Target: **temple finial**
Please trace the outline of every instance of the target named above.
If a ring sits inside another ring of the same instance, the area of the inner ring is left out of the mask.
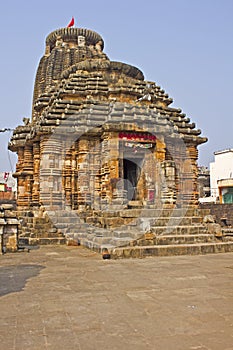
[[[75,26],[74,25],[74,17],[72,17],[72,18],[68,25],[67,24],[67,28]]]

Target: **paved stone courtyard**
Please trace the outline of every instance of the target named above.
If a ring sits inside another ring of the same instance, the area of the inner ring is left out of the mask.
[[[190,349],[207,350],[233,350],[233,253],[199,256],[188,256],[119,260],[102,260],[101,255],[81,247],[53,246],[27,252],[7,254],[0,257],[0,350],[39,350],[43,349],[90,350],[142,350],[146,349],[171,350],[186,350]]]

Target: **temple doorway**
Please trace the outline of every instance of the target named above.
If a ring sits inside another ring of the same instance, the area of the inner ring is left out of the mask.
[[[143,157],[139,159],[124,159],[123,162],[123,172],[124,176],[123,177],[125,181],[124,182],[124,190],[127,191],[127,199],[130,200],[136,200],[137,198],[137,186],[141,173],[141,169],[143,161]]]

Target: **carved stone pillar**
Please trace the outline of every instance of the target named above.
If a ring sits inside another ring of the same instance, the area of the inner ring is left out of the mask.
[[[198,175],[198,167],[197,163],[198,157],[198,150],[196,145],[192,144],[189,144],[187,148],[190,160],[191,169],[191,173],[189,178],[192,183],[192,187],[191,205],[198,205],[198,199],[199,195],[198,190],[198,185],[197,181]]]
[[[101,161],[101,157],[100,138],[94,135],[90,138],[89,147],[90,145],[89,160],[90,182],[90,192],[91,204],[92,208],[97,209],[101,208],[100,207],[100,193],[101,189],[100,184],[100,179]]]
[[[163,203],[172,205],[175,204],[176,200],[176,186],[175,179],[176,171],[175,162],[170,160],[169,160],[162,162],[161,167],[163,171],[163,181],[162,198],[161,198]]]
[[[118,133],[114,132],[113,132],[109,134],[108,146],[109,154],[107,159],[107,163],[109,168],[109,176],[108,189],[107,194],[112,201],[113,195],[112,187],[110,183],[110,179],[119,178],[119,144]]]
[[[25,180],[23,171],[24,165],[24,148],[22,147],[21,146],[18,150],[18,161],[16,166],[16,170],[15,177],[17,177],[17,204],[18,208],[24,207],[24,196],[25,192],[24,181]]]
[[[156,143],[152,148],[148,149],[145,153],[144,160],[144,165],[142,169],[142,174],[139,180],[138,187],[140,187],[140,182],[142,182],[143,186],[143,190],[140,196],[140,200],[141,198],[145,204],[150,205],[154,205],[156,202],[157,191],[156,186],[156,181],[159,177],[158,170],[159,169],[158,164],[159,162],[157,158],[157,152]]]
[[[33,173],[33,155],[32,146],[30,145],[26,145],[24,149],[24,163],[23,167],[24,185],[24,192],[22,202],[25,207],[30,207],[32,203],[32,193]]]
[[[197,154],[194,146],[186,145],[186,144],[175,151],[180,156],[176,161],[178,165],[177,167],[178,171],[177,184],[178,192],[177,205],[185,207],[192,206],[197,204],[197,175],[196,158]]]
[[[80,138],[78,142],[78,190],[77,188],[78,196],[78,205],[79,209],[84,209],[87,205],[91,205],[90,188],[90,174],[89,165],[90,167],[89,158],[90,157],[89,150],[89,142],[88,138],[84,137],[86,138]]]
[[[32,202],[33,206],[39,206],[39,201],[40,193],[39,195],[40,185],[39,186],[40,178],[40,146],[39,141],[33,144],[33,156],[34,162],[33,177],[32,196]]]
[[[73,209],[77,209],[78,203],[77,201],[78,197],[78,190],[77,192],[78,184],[78,174],[77,167],[78,161],[77,163],[78,148],[78,144],[77,140],[74,144],[73,148],[72,146],[71,163],[71,208]]]
[[[163,135],[158,135],[157,138],[156,142],[155,157],[155,178],[154,176],[155,184],[155,193],[156,197],[155,202],[159,207],[163,201],[164,196],[165,180],[162,165],[165,160],[166,156],[166,146]]]
[[[119,178],[119,141],[117,132],[109,132],[107,133],[103,133],[102,138],[103,140],[101,144],[102,148],[102,153],[101,151],[102,156],[101,173],[101,201],[102,205],[107,205],[113,202],[112,201],[114,196],[115,187],[113,184],[115,178],[116,182]]]
[[[64,186],[63,191],[65,192],[66,204],[66,205],[71,207],[72,203],[72,147],[67,150],[66,149],[66,153],[63,167],[62,171],[63,177],[63,182]]]
[[[63,145],[60,137],[58,135],[51,137],[45,137],[41,140],[40,145],[41,162],[40,163],[40,203],[44,206],[49,210],[54,210],[63,208],[65,203],[63,190],[62,189],[62,169],[63,157],[62,153]]]

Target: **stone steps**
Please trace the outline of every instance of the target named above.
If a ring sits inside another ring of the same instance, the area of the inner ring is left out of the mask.
[[[27,237],[29,237],[35,239],[33,238],[37,239],[46,238],[50,239],[59,238],[64,238],[64,234],[60,233],[62,232],[58,232],[53,234],[49,233],[35,233],[29,234],[31,235]],[[24,237],[26,237],[25,235]]]
[[[185,255],[205,254],[210,253],[229,252],[233,251],[233,240],[228,239],[231,234],[229,229],[220,242],[213,234],[209,234],[206,225],[203,224],[203,217],[209,213],[197,208],[165,209],[148,208],[144,209],[134,208],[109,213],[103,212],[104,213],[96,212],[93,216],[88,216],[89,221],[85,223],[84,218],[80,218],[76,212],[62,211],[48,213],[50,218],[54,225],[65,237],[37,237],[31,238],[33,244],[60,244],[76,242],[100,253],[107,249],[110,253],[111,257],[115,259],[122,258],[156,256]],[[97,218],[97,221],[102,227],[95,226],[95,221],[92,222],[92,218]],[[114,224],[122,221],[126,223],[117,228]]]
[[[79,223],[77,224],[73,224],[65,223],[59,222],[61,223],[55,223],[54,226],[59,230],[63,232],[66,232],[68,230],[72,230],[70,231],[80,229],[82,226],[83,225]]]
[[[138,230],[134,229],[136,230],[116,230],[112,231],[112,233],[113,237],[118,238],[124,238],[128,237],[132,239],[130,240],[136,239],[142,236],[144,234]]]
[[[233,227],[228,228],[230,227],[222,229],[223,237],[222,236],[223,241],[233,241]]]
[[[149,220],[151,226],[164,226],[168,225],[173,226],[182,225],[186,225],[201,224],[203,220],[204,219],[200,216],[192,217],[194,216],[189,217],[185,216],[186,217],[162,217],[150,219]]]
[[[191,232],[189,233],[194,232],[194,227],[197,228],[198,233],[204,232],[203,226],[199,217],[196,223],[194,218],[190,217],[191,218],[185,218],[182,220],[178,218],[168,218],[170,219],[163,218],[156,221],[156,219],[148,218],[139,219],[135,218],[130,222],[126,225],[122,225],[118,228],[124,227],[124,231],[131,231],[132,229],[136,230],[140,229],[143,230],[143,222],[146,223],[146,227],[148,227],[154,232],[161,235],[165,231],[177,233],[179,232],[182,233],[185,228],[190,227],[187,229]],[[96,226],[78,221],[78,220],[75,221],[74,219],[69,221],[69,218],[64,219],[60,218],[60,221],[54,222],[54,226],[58,229],[65,232],[74,232],[79,230],[85,227],[87,230],[91,227],[96,227]],[[110,231],[114,228],[106,226]]]
[[[151,227],[150,231],[157,235],[168,234],[176,234],[174,235],[183,234],[203,234],[207,232],[207,228],[203,225],[180,225],[172,226],[168,225],[166,226],[157,226]]]
[[[103,233],[99,233],[95,232],[91,233],[85,232],[73,234],[73,235],[69,237],[75,241],[79,241],[82,245],[90,247],[93,243],[93,245],[97,251],[101,251],[101,247],[105,247],[108,245],[114,247],[125,247],[129,246],[133,247],[142,246],[152,246],[156,245],[160,246],[169,245],[175,245],[203,243],[214,243],[218,241],[213,234],[194,234],[164,235],[156,236],[152,234],[151,239],[147,237],[142,232],[112,231],[108,232],[106,229]]]
[[[101,247],[108,245],[116,247],[119,246],[123,246],[128,245],[132,242],[142,237],[143,233],[136,231],[111,231],[104,229],[100,229],[98,230],[94,230],[91,232],[86,231],[82,231],[74,233],[69,233],[68,238],[72,240],[80,243],[85,246],[91,246],[91,241],[95,247],[99,251],[101,251]]]
[[[66,244],[66,240],[67,241],[65,237],[40,237],[36,238],[29,238],[29,245],[61,245]]]
[[[60,218],[60,220],[56,219],[52,220],[52,221],[54,225],[54,226],[59,227],[69,225],[79,225],[80,223],[80,219],[79,221],[74,218],[71,218],[67,217],[69,218],[63,217],[65,218]]]
[[[101,247],[107,245],[117,247],[130,245],[142,237],[148,227],[158,238],[152,243],[161,244],[172,244],[175,242],[181,244],[183,243],[205,242],[211,239],[203,236],[207,230],[201,225],[202,217],[198,209],[194,208],[184,208],[180,209],[130,209],[123,210],[119,213],[113,212],[107,214],[113,218],[117,217],[128,218],[129,222],[123,229],[99,228],[90,224],[82,223],[76,212],[62,211],[48,213],[50,218],[54,223],[55,227],[61,231],[65,236],[69,240],[77,241],[89,247],[93,247],[97,250],[101,250]],[[170,235],[170,237],[158,237],[163,235]],[[189,215],[181,218],[179,217],[184,214]],[[148,244],[146,240],[143,244]],[[199,216],[190,216],[194,214]],[[142,245],[142,242],[136,244]]]
[[[145,239],[146,240],[140,239],[136,241],[131,239],[133,237],[97,237],[93,237],[92,241],[97,245],[102,246],[106,245],[111,245],[117,247],[129,246],[130,245],[136,246],[159,245],[157,246],[166,245],[178,245],[185,244],[208,243],[212,243],[216,241],[214,235],[176,235],[178,236],[169,235],[167,236],[161,236],[155,237],[155,239],[150,241]]]
[[[224,236],[233,236],[233,227],[231,228],[223,228],[222,231]]]
[[[93,228],[88,230],[81,230],[78,232],[70,232],[66,236],[67,240],[80,243],[82,245],[95,250],[101,252],[101,247],[112,246],[110,247],[124,246],[137,239],[143,235],[139,232],[126,232],[112,231],[105,229],[98,229]]]
[[[202,243],[215,242],[216,240],[214,235],[212,234],[187,234],[183,235],[166,235],[156,236],[152,239],[151,240],[147,239],[143,239],[143,238],[138,240],[137,243],[138,246],[153,245],[171,245],[178,244],[176,245],[185,244],[191,244]]]
[[[176,218],[185,217],[195,217],[200,216],[202,217],[208,214],[210,212],[207,210],[197,208],[193,208],[187,207],[189,208],[184,208],[164,209],[165,208],[157,209],[125,209],[120,211],[119,214],[120,217],[129,217],[127,218],[134,217],[160,218],[173,217],[178,217]]]
[[[233,252],[233,242],[214,242],[210,243],[185,244],[165,245],[141,246],[129,247],[109,248],[110,257],[114,259],[123,258],[142,258],[152,256],[163,256],[186,255],[198,255],[205,254],[222,253]]]
[[[94,237],[92,241],[96,244],[102,246],[109,245],[117,247],[121,246],[125,246],[129,244],[132,240],[132,238],[130,237],[117,238],[115,237]]]

